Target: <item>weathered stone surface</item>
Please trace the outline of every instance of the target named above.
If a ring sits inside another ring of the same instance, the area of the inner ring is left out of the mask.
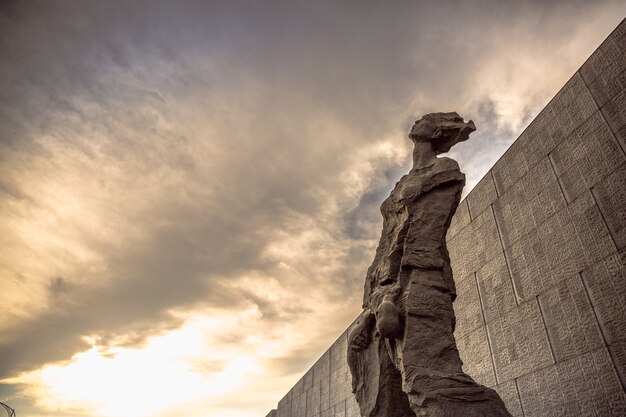
[[[471,223],[471,220],[468,207],[467,200],[464,200],[458,205],[456,213],[451,222],[448,232],[447,236],[448,244],[451,239],[455,237],[455,235],[465,227]]]
[[[593,194],[615,244],[619,250],[626,249],[626,208],[624,202],[626,199],[626,164],[624,164],[607,177],[606,179],[592,189]]]
[[[604,347],[559,363],[554,366],[545,368],[524,376],[518,379],[518,385],[525,417],[563,416],[572,417],[604,416],[615,417],[626,415],[626,399],[606,349]]]
[[[603,106],[601,110],[611,129],[622,148],[626,153],[626,115],[623,110],[626,106],[626,89],[623,89],[612,98],[607,104]]]
[[[348,362],[352,376],[352,387],[363,417],[405,417],[410,415],[435,417],[454,416],[511,416],[495,391],[479,384],[463,372],[461,359],[454,338],[455,319],[452,303],[457,296],[446,244],[446,235],[453,215],[458,205],[465,180],[455,160],[435,157],[460,141],[466,140],[474,127],[472,122],[465,123],[456,113],[436,113],[425,116],[414,125],[409,137],[414,142],[413,169],[399,181],[389,197],[382,204],[383,230],[373,263],[367,272],[364,297],[364,311],[348,338]],[[457,237],[469,230],[477,236],[472,246],[474,258],[468,272],[486,258],[495,256],[493,250],[501,250],[493,210],[483,210],[472,223],[458,232]],[[495,385],[488,344],[482,351],[485,365],[474,369],[481,379]],[[475,306],[483,323],[476,280],[473,274],[467,280],[473,288]],[[475,336],[470,332],[462,345],[466,350],[475,349],[480,345],[464,343]],[[485,334],[484,326],[477,329]]]
[[[494,360],[496,375],[499,383],[506,382],[523,375],[551,364],[553,360],[540,309],[536,300],[524,303],[504,316],[487,324],[487,329]]]
[[[593,313],[592,308],[585,289],[579,275],[578,274],[563,280],[555,287],[539,296],[538,301],[540,305],[553,353],[557,362],[594,350],[604,345],[601,333]]]
[[[587,88],[580,74],[576,73],[557,94],[549,104],[527,128],[494,166],[492,171],[496,187],[500,196],[504,196],[508,189],[512,186],[539,162],[543,160],[552,150],[556,146],[569,136],[571,132],[596,111],[598,108],[591,94]]]
[[[621,382],[622,386],[626,393],[626,339],[616,341],[608,346],[609,352],[612,359]]]
[[[474,274],[471,275],[457,283],[457,290],[458,296],[454,303],[454,309],[456,316],[456,320],[455,335],[457,339],[481,326],[485,323],[481,306],[477,283]]]
[[[479,182],[473,189],[471,194],[467,196],[466,200],[469,206],[469,211],[472,218],[476,218],[498,198],[491,170],[479,181]]]
[[[572,201],[598,183],[622,164],[626,163],[626,157],[610,130],[602,114],[598,111],[576,129],[567,140],[558,145],[550,155],[562,189],[568,202]]]
[[[602,107],[618,92],[626,88],[626,73],[623,68],[626,68],[626,33],[623,29],[623,25],[620,25],[612,35],[606,39],[581,68],[580,72],[588,87],[599,106]]]
[[[581,274],[604,336],[609,344],[626,338],[626,305],[624,301],[626,297],[626,251],[610,256],[585,270]]]
[[[600,213],[590,193],[586,193],[561,210],[527,235],[513,244],[505,253],[509,266],[516,294],[521,301],[532,299],[542,292],[555,285],[564,277],[574,275],[603,258],[608,253],[612,253],[614,247]]]
[[[479,286],[480,296],[482,303],[484,317],[486,322],[488,322],[501,317],[509,311],[517,306],[513,286],[504,254],[501,251],[498,255],[479,269],[476,274]]]
[[[507,408],[513,417],[524,417],[515,380],[512,380],[499,385],[494,388],[498,393],[504,402]]]
[[[456,336],[458,350],[463,363],[463,370],[477,382],[488,387],[493,387],[496,385],[495,372],[493,365],[490,348],[485,326],[481,326],[468,333],[461,336]]]
[[[553,170],[548,159],[544,159],[536,165],[493,204],[498,226],[502,233],[502,241],[506,249],[516,242],[534,230],[567,204],[561,194],[560,188]]]
[[[465,277],[472,273],[477,271],[481,266],[488,262],[500,253],[502,249],[493,210],[486,208],[478,217],[474,218],[470,225],[459,232],[450,242],[449,249],[452,270],[456,277]]]

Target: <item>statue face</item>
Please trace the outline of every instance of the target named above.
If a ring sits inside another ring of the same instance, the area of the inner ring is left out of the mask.
[[[429,121],[424,119],[420,119],[414,124],[410,133],[409,134],[409,138],[416,142],[419,141],[429,141],[437,137],[441,130],[435,124]]]

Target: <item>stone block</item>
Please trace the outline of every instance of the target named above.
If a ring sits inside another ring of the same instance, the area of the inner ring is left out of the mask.
[[[474,274],[470,274],[468,277],[456,283],[457,297],[453,305],[456,317],[456,322],[455,337],[459,337],[479,327],[484,325],[484,320],[476,280]]]
[[[626,165],[622,165],[604,180],[592,189],[593,194],[615,244],[620,251],[626,248]]]
[[[555,117],[555,113],[553,107],[547,106],[539,114],[522,133],[494,166],[492,170],[492,175],[495,187],[500,197],[522,177],[528,172],[528,170],[546,156],[555,145],[551,137],[547,132],[547,127]]]
[[[551,364],[553,360],[547,336],[538,303],[534,300],[520,305],[502,317],[487,324],[488,335],[493,355],[497,379],[500,384]]]
[[[330,371],[331,377],[336,371],[336,370],[346,365],[347,361],[347,332],[344,332],[333,344],[330,349]]]
[[[542,311],[549,339],[556,361],[559,362],[604,346],[602,336],[586,291],[580,276],[576,274],[568,279],[563,280],[550,290],[538,296],[538,301]]]
[[[583,193],[590,189],[618,167],[626,162],[626,156],[621,150],[602,114],[598,111],[583,123],[565,140],[558,145],[550,155],[553,165],[567,201],[571,202]]]
[[[501,197],[535,165],[545,158],[548,153],[572,132],[579,125],[598,109],[580,74],[576,73],[557,94],[538,116],[527,128],[494,166],[492,170],[496,188]]]
[[[334,417],[346,417],[346,407],[345,400],[342,401],[334,405]]]
[[[523,238],[552,216],[566,205],[558,182],[548,158],[544,158],[495,202],[493,206],[504,247],[507,248],[517,241]]]
[[[511,246],[505,253],[510,270],[516,294],[520,301],[532,299],[561,280],[576,274],[615,250],[600,213],[590,193],[586,193],[570,204],[525,237]]]
[[[495,201],[498,197],[491,171],[489,171],[478,183],[467,197],[466,199],[469,207],[469,211],[472,218],[476,218],[478,216]]]
[[[279,400],[277,409],[278,411],[278,416],[281,417],[290,417],[291,407],[291,391],[290,391],[280,400]]]
[[[600,46],[582,66],[580,72],[594,98],[600,107],[604,106],[616,93],[622,90],[626,87],[626,74],[624,70],[626,67],[626,52],[624,48],[626,41],[623,34],[615,33],[605,40]]]
[[[463,365],[463,370],[477,382],[483,385],[491,387],[496,386],[496,381],[486,328],[482,326],[467,334],[456,337],[457,345]]]
[[[517,307],[513,286],[504,254],[501,252],[477,271],[476,275],[479,287],[479,294],[482,301],[483,313],[486,323],[502,316],[512,309]]]
[[[332,406],[327,409],[323,410],[321,414],[321,417],[334,417],[334,406]]]
[[[507,409],[513,417],[524,417],[521,407],[518,394],[515,380],[513,380],[508,382],[501,384],[495,387],[494,388],[504,402]]]
[[[329,374],[330,354],[329,350],[326,350],[314,365],[313,370],[314,381],[317,382],[321,381],[324,377],[328,377]]]
[[[626,306],[624,302],[626,298],[626,252],[611,255],[602,261],[585,270],[581,274],[603,333],[607,343],[611,344],[625,338],[626,332]]]
[[[465,228],[452,240],[448,246],[451,261],[451,265],[455,278],[465,277],[474,272],[482,265],[495,257],[498,253],[502,251],[494,216],[492,210],[484,210],[477,218],[472,221],[471,226]]]
[[[342,367],[335,370],[331,373],[330,380],[330,404],[333,405],[345,400],[350,395],[352,395],[351,384],[351,375],[347,363],[345,363]]]
[[[623,89],[602,107],[601,111],[615,136],[625,153],[626,151],[626,89]]]
[[[626,392],[626,339],[621,339],[623,340],[616,341],[609,345],[608,347],[610,355],[615,367],[622,385]]]
[[[292,394],[292,400],[290,404],[290,416],[293,417],[300,417],[304,416],[300,413],[299,407],[301,395]]]
[[[554,110],[556,115],[546,126],[546,130],[551,139],[551,143],[555,146],[568,137],[571,132],[599,109],[594,99],[578,71],[572,77],[547,106]]]
[[[309,417],[314,415],[318,415],[321,411],[320,392],[320,385],[321,384],[317,383],[307,390],[306,407],[306,416]]]
[[[305,374],[303,378],[303,390],[306,391],[312,387],[313,386],[314,378],[314,368],[310,368]]]
[[[521,377],[517,381],[525,417],[563,416],[574,417],[584,417],[593,416],[614,417],[626,415],[626,399],[608,354],[605,348],[601,348],[559,363],[555,366],[545,368]]]
[[[326,410],[331,406],[330,399],[330,376],[325,376],[320,382],[320,406],[322,411]]]
[[[458,232],[471,223],[471,220],[468,207],[467,201],[465,198],[459,205],[453,217],[449,228],[447,232],[446,239],[448,243],[451,241]]]
[[[354,396],[355,395],[350,395],[346,400],[346,417],[361,417],[360,410],[357,402]]]

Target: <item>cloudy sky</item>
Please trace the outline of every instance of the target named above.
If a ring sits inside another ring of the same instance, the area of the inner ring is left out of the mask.
[[[619,1],[504,2],[500,1],[429,2],[425,1],[1,1],[0,6],[0,294],[0,400],[13,406],[19,416],[108,417],[263,417],[359,313],[364,273],[372,258],[381,225],[378,207],[400,176],[410,168],[407,131],[417,116],[433,111],[455,111],[474,120],[479,131],[452,152],[468,176],[468,191],[626,14],[626,4]]]

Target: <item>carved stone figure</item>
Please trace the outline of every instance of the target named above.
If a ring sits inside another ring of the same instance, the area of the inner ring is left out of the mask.
[[[456,112],[427,114],[415,123],[409,135],[414,144],[413,167],[396,185],[390,196],[382,203],[383,229],[374,260],[367,272],[362,313],[348,339],[348,362],[352,375],[352,386],[363,417],[397,417],[418,416],[441,417],[511,417],[495,391],[478,384],[462,371],[462,363],[454,340],[455,317],[452,305],[456,295],[446,243],[446,233],[459,202],[466,179],[455,160],[437,155],[446,152],[456,143],[466,140],[475,129],[472,120],[466,123]]]

